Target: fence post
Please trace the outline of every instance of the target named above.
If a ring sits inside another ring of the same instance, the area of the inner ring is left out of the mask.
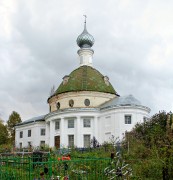
[[[3,164],[2,163],[2,158],[0,154],[0,179],[2,179],[1,175],[2,177],[2,174],[1,169]]]
[[[49,152],[48,157],[48,163],[49,175],[50,179],[52,176],[52,164],[51,160],[52,162],[51,157]]]
[[[31,178],[31,157],[29,157],[29,180],[31,180],[32,176]]]

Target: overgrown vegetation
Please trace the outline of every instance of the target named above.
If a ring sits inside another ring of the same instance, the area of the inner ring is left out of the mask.
[[[10,134],[9,139],[10,143],[14,144],[15,138],[15,128],[14,128],[16,124],[20,123],[21,122],[22,122],[21,118],[19,114],[17,112],[13,111],[9,117],[8,121],[7,122],[7,128],[9,132],[9,136]]]
[[[145,179],[161,179],[166,180],[173,179],[173,125],[172,121],[173,117],[171,112],[168,114],[164,111],[154,115],[151,119],[141,124],[137,124],[134,129],[130,132],[126,134],[125,140],[123,144],[124,144],[124,154],[129,161],[133,164],[133,169],[136,176]]]
[[[8,133],[7,128],[4,124],[3,120],[0,119],[0,145],[3,144],[7,143],[8,139]]]
[[[126,133],[124,140],[120,143],[119,139],[112,136],[109,142],[104,142],[101,146],[94,136],[91,142],[91,147],[87,148],[72,148],[68,151],[65,147],[58,150],[54,149],[50,149],[48,146],[42,147],[36,150],[47,151],[51,151],[51,157],[56,160],[57,158],[70,153],[72,160],[78,160],[96,158],[105,158],[109,157],[113,153],[120,152],[123,159],[129,164],[132,169],[133,176],[129,179],[145,179],[152,180],[158,179],[169,180],[173,179],[173,118],[173,114],[164,111],[158,113],[151,117],[151,119],[147,120],[143,123],[137,124],[131,132]],[[5,145],[1,145],[0,149],[4,151],[12,151],[12,146]]]
[[[13,111],[10,115],[8,121],[7,119],[7,123],[5,125],[5,121],[0,118],[0,152],[7,151],[11,151],[11,149],[14,145],[15,137],[15,130],[14,128],[16,124],[21,122],[21,118],[19,114],[17,112]]]

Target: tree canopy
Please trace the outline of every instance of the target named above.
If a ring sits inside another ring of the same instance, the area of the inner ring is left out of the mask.
[[[144,178],[151,177],[153,178],[157,176],[163,179],[170,180],[168,179],[173,178],[173,164],[172,166],[173,158],[173,117],[172,113],[167,113],[164,111],[158,113],[153,116],[148,120],[140,124],[137,124],[134,129],[130,132],[126,134],[125,142],[126,146],[128,143],[128,153],[130,158],[137,159],[137,161],[136,162],[140,160],[140,166],[138,166],[138,168],[137,173],[141,172],[142,175],[143,172]]]
[[[7,128],[4,124],[2,119],[0,119],[0,145],[5,144],[7,143],[8,139],[8,133]]]
[[[14,110],[9,117],[8,121],[7,122],[7,127],[11,137],[10,140],[11,138],[11,142],[14,142],[15,138],[15,128],[14,130],[15,125],[21,122],[22,122],[21,119],[20,115],[16,112]]]

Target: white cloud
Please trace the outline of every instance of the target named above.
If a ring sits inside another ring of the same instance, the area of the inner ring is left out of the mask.
[[[104,74],[109,76],[111,82],[120,95],[132,94],[142,101],[143,105],[148,105],[154,113],[164,109],[170,111],[172,107],[173,98],[171,94],[173,87],[173,75],[172,71],[173,61],[173,26],[172,24],[173,14],[172,10],[173,2],[168,0],[167,2],[159,0],[144,1],[132,0],[112,0],[108,1],[104,0],[92,0],[86,1],[82,0],[68,0],[60,1],[54,0],[50,1],[42,0],[32,0],[28,1],[18,0],[1,0],[0,5],[0,46],[0,82],[1,86],[0,91],[0,102],[1,100],[0,110],[1,116],[6,120],[11,112],[15,110],[19,112],[24,120],[25,119],[48,112],[47,98],[49,94],[50,89],[54,84],[57,88],[64,75],[68,74],[78,66],[78,60],[76,52],[78,48],[75,41],[77,37],[83,30],[83,14],[87,14],[87,26],[88,30],[94,37],[96,41],[93,47],[95,52],[93,61],[94,67]]]

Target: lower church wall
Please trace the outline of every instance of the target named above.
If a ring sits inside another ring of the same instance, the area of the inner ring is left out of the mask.
[[[20,143],[22,143],[22,147],[25,147],[29,145],[29,141],[35,147],[40,146],[41,142],[46,144],[52,147],[56,146],[57,148],[64,147],[72,146],[83,147],[89,146],[91,139],[96,138],[100,144],[104,143],[105,141],[109,142],[113,136],[114,138],[118,138],[122,140],[124,136],[126,131],[130,131],[134,127],[136,123],[140,123],[143,122],[145,118],[149,118],[149,112],[144,108],[140,108],[134,107],[128,106],[130,107],[123,107],[115,108],[99,111],[100,110],[90,111],[89,109],[84,111],[66,112],[57,113],[49,115],[45,118],[45,122],[36,123],[23,125],[16,128],[16,146],[20,147]],[[41,135],[41,129],[45,129],[45,135]],[[28,137],[28,132],[29,128],[31,131],[31,137]],[[20,132],[23,131],[23,138],[20,138]]]

